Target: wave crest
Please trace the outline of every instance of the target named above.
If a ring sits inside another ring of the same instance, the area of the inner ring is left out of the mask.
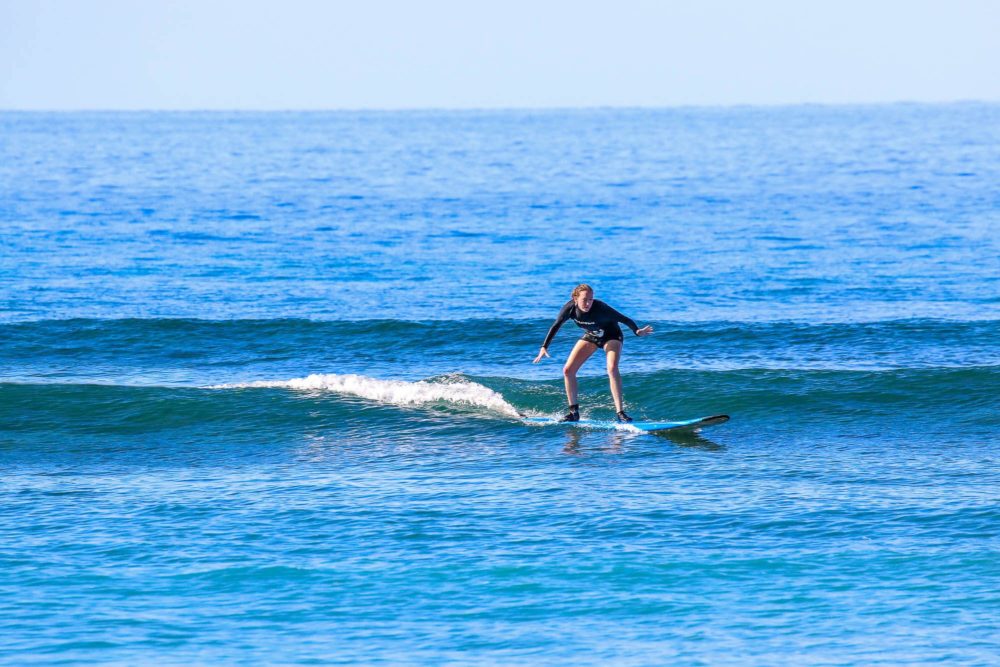
[[[520,416],[518,410],[503,398],[501,394],[485,386],[458,376],[449,376],[427,380],[411,381],[381,379],[355,374],[312,374],[305,377],[279,381],[261,381],[216,385],[208,388],[215,389],[279,388],[307,391],[326,391],[344,395],[354,396],[386,404],[405,406],[444,403],[481,408],[514,417]]]

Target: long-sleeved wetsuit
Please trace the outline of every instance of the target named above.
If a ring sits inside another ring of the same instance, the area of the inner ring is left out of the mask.
[[[618,323],[623,323],[637,334],[638,328],[634,321],[600,300],[594,300],[590,310],[585,312],[577,308],[574,301],[570,300],[562,308],[548,332],[542,345],[543,348],[547,348],[558,330],[569,319],[573,319],[575,323],[585,331],[582,339],[595,344],[602,348],[608,340],[623,340],[623,335]]]

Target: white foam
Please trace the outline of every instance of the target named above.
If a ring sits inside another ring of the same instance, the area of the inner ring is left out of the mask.
[[[208,388],[217,389],[254,388],[286,388],[295,390],[324,391],[360,397],[381,403],[397,405],[420,405],[444,402],[483,408],[514,417],[518,416],[518,411],[497,392],[484,386],[460,377],[451,376],[435,380],[410,382],[399,380],[386,380],[354,374],[313,374],[306,377],[280,381],[262,381],[217,385]]]

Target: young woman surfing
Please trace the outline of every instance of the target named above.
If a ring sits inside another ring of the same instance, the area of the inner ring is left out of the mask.
[[[575,344],[563,368],[564,381],[569,405],[569,412],[562,421],[579,421],[579,406],[577,402],[577,372],[599,347],[605,350],[610,386],[619,422],[632,422],[631,418],[624,412],[621,378],[618,368],[623,344],[623,335],[618,323],[624,323],[638,336],[643,337],[653,333],[653,328],[649,325],[639,328],[634,321],[603,302],[595,299],[593,290],[588,284],[580,284],[573,290],[570,301],[563,306],[547,334],[538,354],[532,363],[537,363],[549,355],[547,349],[556,333],[565,321],[571,319],[586,332]]]

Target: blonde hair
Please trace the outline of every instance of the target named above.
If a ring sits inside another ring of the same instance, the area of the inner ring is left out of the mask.
[[[578,295],[584,292],[590,292],[592,295],[594,291],[592,287],[587,284],[578,284],[574,289],[571,295],[571,299],[575,301]]]

